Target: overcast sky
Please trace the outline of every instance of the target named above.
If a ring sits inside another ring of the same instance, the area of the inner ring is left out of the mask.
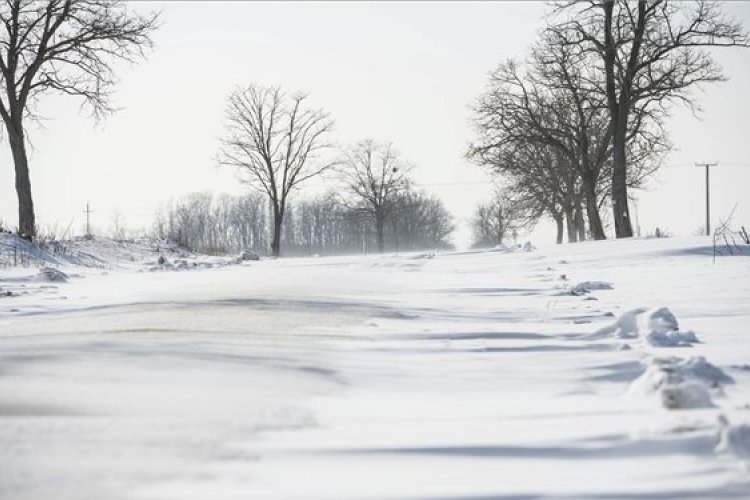
[[[311,104],[329,111],[335,120],[337,140],[345,145],[365,138],[393,141],[406,158],[417,166],[413,177],[428,190],[441,196],[460,224],[469,218],[475,205],[489,196],[489,176],[462,158],[472,135],[467,107],[485,87],[488,72],[502,60],[523,57],[542,25],[542,2],[378,2],[280,3],[171,1],[130,3],[134,10],[161,10],[163,26],[154,36],[156,47],[144,63],[122,66],[114,103],[123,110],[98,125],[81,112],[74,98],[46,97],[38,109],[46,118],[41,126],[30,125],[32,186],[40,225],[82,231],[87,200],[94,211],[92,221],[99,232],[107,232],[117,211],[130,227],[148,227],[158,206],[187,193],[198,191],[240,193],[247,188],[238,184],[235,172],[217,168],[216,159],[226,99],[232,88],[253,82],[309,92]],[[695,161],[719,161],[721,165],[711,171],[714,222],[738,205],[735,221],[750,226],[750,50],[719,51],[717,55],[730,81],[708,87],[699,96],[703,110],[702,121],[682,109],[675,112],[669,126],[676,150],[646,193],[640,193],[636,213],[644,234],[658,226],[675,234],[691,234],[704,220],[704,172],[692,166]],[[0,217],[6,225],[16,226],[17,212],[11,156],[4,139],[0,172]],[[750,27],[750,2],[728,2],[725,9]],[[467,231],[463,227],[457,238],[459,243],[466,241]],[[325,186],[316,179],[309,188],[319,191]],[[539,231],[536,238],[549,238],[549,231]]]

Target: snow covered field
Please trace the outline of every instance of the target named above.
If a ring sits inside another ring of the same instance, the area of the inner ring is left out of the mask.
[[[604,499],[658,498],[691,499],[750,498],[750,253],[713,258],[708,238],[594,242],[541,249],[281,260],[198,266],[188,262],[179,270],[135,262],[126,269],[104,270],[62,265],[67,281],[39,275],[35,269],[0,269],[0,499],[182,500],[265,499],[375,500]]]

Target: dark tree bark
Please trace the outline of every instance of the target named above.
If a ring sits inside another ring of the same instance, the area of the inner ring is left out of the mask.
[[[556,230],[557,228],[556,237],[556,244],[562,244],[564,235],[564,220],[562,214],[554,214],[553,218],[556,224]]]

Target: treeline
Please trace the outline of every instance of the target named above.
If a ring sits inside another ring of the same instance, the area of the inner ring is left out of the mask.
[[[313,198],[288,202],[280,235],[280,241],[284,256],[328,255],[376,252],[380,250],[380,240],[384,251],[400,251],[453,248],[448,239],[454,229],[452,217],[438,198],[414,189],[405,189],[389,200],[389,217],[385,219],[381,241],[371,211],[361,203],[353,205],[346,203],[338,194],[328,193]],[[215,195],[208,193],[193,193],[173,202],[156,216],[153,233],[159,238],[170,239],[194,251],[210,254],[222,254],[250,250],[262,255],[269,252],[273,235],[271,211],[267,197],[259,193],[251,192],[243,196]]]

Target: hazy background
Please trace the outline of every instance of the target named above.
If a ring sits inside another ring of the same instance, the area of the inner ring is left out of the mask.
[[[312,104],[329,112],[335,120],[337,140],[345,145],[365,138],[393,141],[407,159],[416,164],[415,181],[442,198],[457,220],[456,244],[465,245],[470,235],[465,223],[477,203],[489,198],[490,177],[462,157],[472,136],[468,106],[483,91],[489,70],[508,57],[522,58],[543,24],[543,2],[294,3],[141,1],[129,3],[134,10],[161,10],[163,26],[155,35],[156,47],[146,61],[134,66],[122,65],[115,103],[122,111],[96,125],[74,99],[48,96],[38,107],[45,120],[38,125],[30,124],[32,184],[41,231],[56,224],[60,233],[70,225],[72,234],[83,233],[86,202],[92,203],[92,223],[99,234],[108,233],[116,212],[130,228],[150,226],[155,211],[169,200],[196,191],[243,193],[234,171],[217,168],[216,158],[227,96],[234,87],[252,82],[310,92]],[[639,193],[635,212],[643,235],[659,227],[673,234],[692,234],[704,221],[704,171],[693,166],[696,161],[719,161],[721,166],[711,170],[713,223],[737,206],[736,223],[750,226],[750,89],[750,50],[716,51],[730,81],[709,87],[697,95],[704,111],[700,121],[685,109],[675,110],[669,127],[676,149],[647,192]],[[18,224],[11,154],[4,139],[0,147],[0,218],[7,227]],[[729,2],[725,9],[750,28],[750,2]],[[543,224],[531,239],[545,242],[554,236]],[[312,193],[326,189],[324,180],[316,179],[308,187]]]

